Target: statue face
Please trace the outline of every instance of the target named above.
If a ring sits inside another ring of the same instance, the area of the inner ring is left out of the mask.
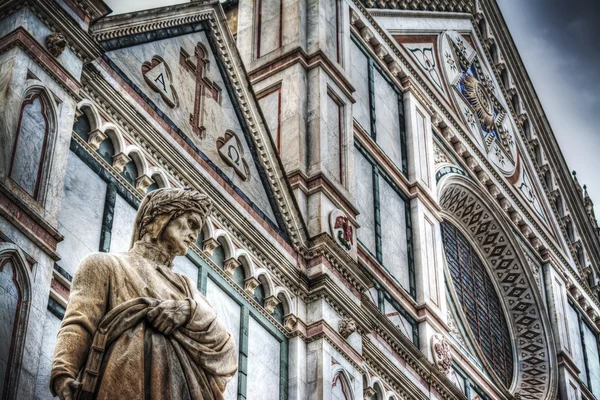
[[[175,219],[171,220],[161,234],[159,242],[165,246],[167,251],[171,254],[181,256],[185,255],[192,244],[195,243],[200,233],[202,226],[202,220],[200,215],[195,212],[186,212]]]

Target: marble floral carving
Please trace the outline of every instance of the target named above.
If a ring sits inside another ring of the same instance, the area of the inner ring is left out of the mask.
[[[432,355],[436,366],[443,374],[447,375],[450,371],[452,363],[452,355],[449,344],[447,342],[444,336],[435,333],[432,337]]]

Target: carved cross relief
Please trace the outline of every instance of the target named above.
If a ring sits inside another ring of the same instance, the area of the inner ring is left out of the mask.
[[[204,102],[205,97],[210,97],[215,101],[220,104],[221,100],[221,88],[207,77],[206,73],[210,66],[206,50],[202,44],[198,43],[195,48],[193,56],[190,56],[182,47],[180,53],[180,64],[184,69],[192,74],[195,80],[194,108],[192,114],[190,114],[190,122],[193,131],[199,139],[204,139],[206,135],[206,128],[204,125]]]

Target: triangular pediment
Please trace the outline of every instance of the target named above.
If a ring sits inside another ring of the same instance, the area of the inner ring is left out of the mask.
[[[220,182],[227,193],[234,194],[243,207],[252,211],[285,237],[296,241],[304,235],[303,225],[272,141],[268,133],[235,45],[227,28],[223,12],[218,3],[206,4],[192,3],[109,18],[94,28],[94,35],[106,51],[102,60],[128,88],[123,88],[143,109],[153,119],[152,123],[174,139],[182,150],[190,154],[209,175]]]

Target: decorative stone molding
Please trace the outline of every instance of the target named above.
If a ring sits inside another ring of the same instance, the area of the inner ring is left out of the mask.
[[[213,252],[220,244],[217,240],[211,237],[212,238],[205,239],[202,243],[202,248],[203,252],[210,256],[214,253]]]
[[[287,314],[289,315],[284,316],[283,324],[285,328],[291,331],[295,329],[298,320],[296,316],[292,314]]]
[[[342,337],[346,339],[353,333],[357,331],[357,327],[356,322],[352,319],[347,317],[342,319],[341,319],[338,326],[338,331]]]
[[[63,34],[59,32],[54,32],[46,37],[46,46],[49,52],[52,56],[56,58],[60,56],[64,50],[67,44],[67,42]]]
[[[433,334],[431,341],[432,357],[433,357],[435,366],[445,375],[449,374],[452,363],[452,355],[449,344],[447,342],[444,336],[440,334]]]
[[[228,275],[232,276],[234,272],[241,264],[236,258],[232,257],[224,261],[224,270]]]
[[[448,157],[440,148],[440,147],[434,144],[434,164],[436,165],[444,163],[449,163],[449,161]]]
[[[136,189],[142,193],[146,193],[147,190],[150,185],[154,183],[154,181],[150,176],[146,175],[141,175],[143,176],[138,177],[136,181]]]
[[[244,282],[244,289],[249,295],[253,295],[256,288],[260,285],[260,281],[257,278],[253,277],[248,277]]]
[[[276,297],[272,295],[264,299],[264,308],[269,314],[273,313],[273,312],[275,308],[280,302],[280,300]]]
[[[120,152],[113,157],[113,167],[118,173],[122,172],[126,164],[131,161],[131,158],[124,153],[125,152]]]
[[[360,34],[362,38],[365,42],[370,42],[371,38],[372,40],[374,36],[370,29],[366,26],[365,26],[360,30]]]
[[[371,8],[390,9],[395,10],[397,9],[413,11],[453,12],[464,13],[471,13],[474,11],[475,3],[473,0],[443,0],[439,1],[423,0],[414,0],[410,1],[402,0],[361,0],[367,8]]]
[[[106,134],[101,131],[97,129],[90,133],[88,140],[88,145],[94,150],[98,150],[100,145],[103,141],[107,139],[107,138]]]
[[[363,391],[363,399],[366,400],[371,400],[372,397],[376,395],[376,392],[374,388],[370,387],[366,387]]]

